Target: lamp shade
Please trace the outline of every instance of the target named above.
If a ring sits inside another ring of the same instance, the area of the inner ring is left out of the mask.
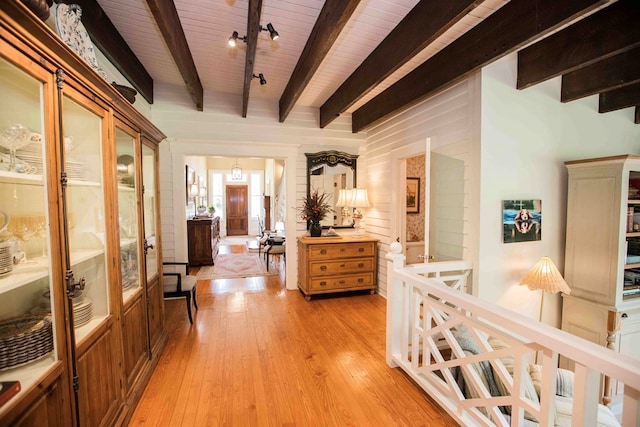
[[[340,189],[339,192],[338,199],[336,203],[336,207],[348,207],[353,197],[352,192],[352,190],[344,189]]]
[[[520,285],[526,285],[529,289],[534,290],[541,289],[545,292],[554,294],[560,292],[567,294],[570,294],[570,288],[551,259],[545,256],[540,259],[520,282]]]
[[[197,197],[199,192],[199,189],[197,184],[191,184],[189,188],[189,196],[192,197]]]
[[[368,199],[368,194],[366,189],[355,188],[357,189],[350,190],[353,192],[353,196],[348,206],[359,208],[364,207],[370,207],[370,203]]]

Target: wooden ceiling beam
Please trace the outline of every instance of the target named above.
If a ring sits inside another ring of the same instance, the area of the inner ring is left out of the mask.
[[[600,93],[599,98],[599,113],[604,113],[635,106],[640,106],[640,83],[629,85],[622,88]]]
[[[324,128],[343,112],[395,71],[430,44],[447,30],[479,5],[483,0],[457,0],[443,1],[421,0],[402,20],[336,91],[325,102],[320,109],[320,127]]]
[[[195,104],[198,111],[203,111],[203,87],[198,74],[180,19],[173,1],[159,0],[147,0],[147,3],[152,13],[177,67],[181,74],[190,95]]]
[[[354,112],[352,119],[352,132],[358,132],[376,124],[388,117],[425,99],[461,80],[471,73],[562,25],[604,3],[604,0],[577,0],[568,2],[553,0],[511,0],[480,23],[461,36],[421,65]]]
[[[640,6],[636,0],[621,0],[518,52],[517,88],[522,89],[549,79],[575,70],[583,66],[587,66],[600,60],[629,50],[640,45]]]
[[[561,97],[561,102],[568,102],[602,92],[604,92],[640,82],[640,46],[624,53],[604,59],[589,66],[577,70],[562,76]]]
[[[262,4],[262,0],[249,0],[248,21],[247,26],[246,41],[247,45],[245,61],[245,69],[243,89],[243,96],[242,117],[246,118],[247,116],[250,88],[253,77],[258,35],[260,31],[260,19]]]
[[[332,46],[360,2],[360,0],[326,0],[317,19],[297,64],[279,101],[279,122],[283,123]]]
[[[153,80],[144,67],[130,48],[96,0],[62,0],[59,2],[67,4],[78,4],[83,10],[81,19],[94,44],[140,94],[148,103],[153,104]]]

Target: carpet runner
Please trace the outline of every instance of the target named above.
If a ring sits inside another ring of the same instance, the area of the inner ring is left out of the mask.
[[[215,260],[215,266],[205,266],[201,267],[196,275],[197,279],[210,280],[214,279],[231,278],[257,277],[277,274],[277,271],[271,271],[267,272],[265,262],[256,254],[218,254]]]

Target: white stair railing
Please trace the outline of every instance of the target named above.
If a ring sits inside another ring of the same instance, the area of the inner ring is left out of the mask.
[[[637,426],[640,419],[640,362],[570,334],[462,292],[471,271],[471,263],[455,261],[404,266],[404,255],[391,253],[386,255],[388,261],[387,300],[387,364],[402,368],[436,401],[463,425],[514,426],[524,425],[525,420],[534,420],[542,426],[554,426],[562,408],[568,403],[569,423],[574,426],[595,426],[600,418],[612,413],[599,403],[601,396],[601,377],[607,376],[624,384],[621,424],[625,426]],[[569,375],[574,380],[570,397],[558,397],[557,375]],[[574,363],[573,373],[557,369],[560,356]],[[535,382],[531,380],[530,370],[536,371],[541,378]],[[530,390],[537,385],[537,391]]]

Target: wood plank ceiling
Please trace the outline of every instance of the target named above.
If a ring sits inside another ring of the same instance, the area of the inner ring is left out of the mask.
[[[434,95],[489,63],[511,52],[518,51],[518,88],[522,89],[557,76],[562,76],[561,102],[566,102],[598,93],[601,113],[633,107],[635,124],[640,122],[640,3],[636,0],[484,0],[227,0],[223,1],[195,0],[61,0],[82,5],[84,22],[94,42],[148,101],[153,103],[153,84],[184,85],[198,111],[204,109],[203,92],[241,95],[242,105],[238,112],[246,118],[250,99],[263,98],[279,103],[279,122],[284,122],[295,105],[319,108],[319,127],[327,126],[342,112],[352,113],[353,132],[364,131],[409,107]],[[234,30],[247,41],[232,49],[226,41]],[[271,22],[281,37],[274,41],[261,31]],[[254,76],[263,73],[268,83],[260,86]]]

